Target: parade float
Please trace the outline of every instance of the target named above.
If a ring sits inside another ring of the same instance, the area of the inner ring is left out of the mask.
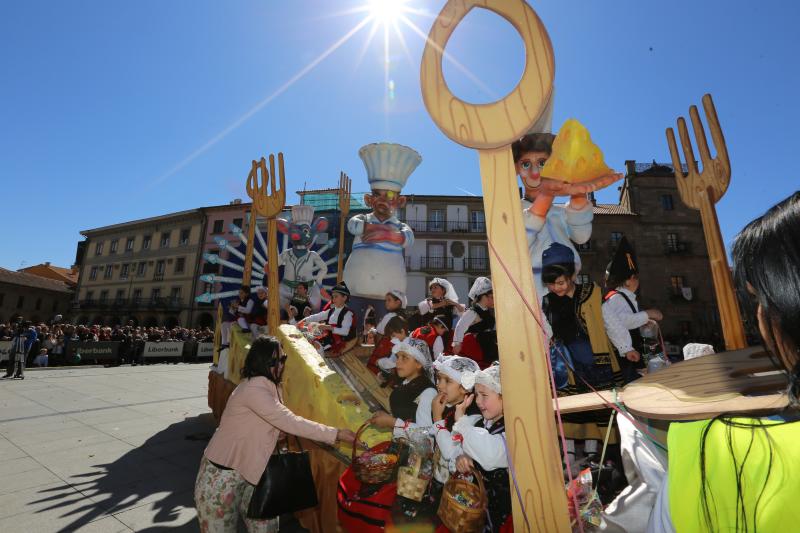
[[[710,96],[703,99],[718,157],[712,159],[695,107],[690,110],[704,170],[698,171],[683,118],[677,122],[689,171],[684,176],[672,129],[667,134],[682,199],[688,206],[701,210],[727,348],[734,351],[677,364],[648,376],[619,391],[603,391],[557,399],[526,242],[511,144],[542,122],[551,107],[555,64],[552,46],[543,23],[524,0],[450,0],[434,22],[422,57],[421,86],[424,103],[435,124],[453,141],[478,151],[495,299],[510,470],[513,474],[513,519],[515,531],[572,531],[557,428],[560,414],[610,408],[643,421],[702,419],[727,411],[761,411],[786,405],[785,379],[761,348],[745,349],[743,330],[714,208],[728,186],[731,172],[724,140]],[[280,187],[275,187],[274,157],[269,165],[253,162],[247,189],[253,201],[241,279],[245,283],[256,276],[269,289],[269,332],[278,337],[288,357],[284,378],[284,402],[298,415],[332,425],[358,430],[376,409],[388,409],[388,394],[364,364],[369,351],[355,342],[335,358],[322,356],[309,341],[308,333],[288,324],[278,325],[281,299],[279,273],[278,245],[277,218],[285,203],[283,160],[280,156]],[[339,187],[340,225],[338,256],[322,263],[338,265],[336,275],[326,273],[323,279],[345,280],[366,308],[405,279],[401,261],[386,267],[392,278],[377,277],[367,252],[384,245],[399,257],[413,235],[394,219],[393,211],[403,203],[399,191],[421,158],[410,148],[381,143],[361,148],[373,195],[368,201],[374,213],[345,221],[349,211],[350,179],[342,174]],[[518,86],[500,101],[479,105],[466,103],[450,92],[441,70],[446,43],[461,20],[475,7],[486,9],[506,19],[522,37],[526,52],[525,70]],[[577,122],[564,124],[554,155],[542,176],[560,185],[553,190],[594,190],[607,184],[603,177],[609,171],[585,130]],[[352,450],[310,446],[320,507],[300,514],[303,525],[314,531],[328,531],[336,521],[336,482],[350,460]],[[209,404],[218,419],[230,393],[239,381],[238,375],[252,336],[233,327],[228,348],[220,350],[223,309],[219,305],[214,363],[223,371],[210,373]],[[345,227],[359,239],[346,263],[343,234]],[[371,430],[359,433],[368,446],[387,440],[389,435]],[[297,213],[288,226],[321,227],[307,214]],[[258,216],[268,219],[265,239],[256,230]],[[317,276],[321,267],[307,276]],[[256,240],[263,248],[255,251]]]

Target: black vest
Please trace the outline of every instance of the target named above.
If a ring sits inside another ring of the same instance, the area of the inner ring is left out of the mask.
[[[483,531],[497,533],[505,522],[512,512],[511,490],[509,480],[509,473],[507,467],[488,471],[483,469],[478,462],[474,461],[476,469],[480,472],[483,478],[488,498],[488,511],[491,525],[488,521]],[[488,431],[492,435],[497,435],[505,432],[504,421],[502,416]],[[475,427],[485,428],[484,421],[481,417],[476,423]]]
[[[429,312],[421,316],[422,325],[429,324],[434,317],[438,315],[442,315],[445,317],[444,321],[448,328],[448,329],[452,329],[453,323],[454,306],[450,305],[434,309]],[[438,303],[443,300],[431,299],[432,303]]]
[[[337,328],[341,328],[345,317],[349,313],[354,313],[346,306],[342,308],[342,309],[337,318],[337,322],[335,325],[330,323],[331,316],[335,310],[335,308],[331,307],[325,320],[327,324],[335,326]],[[356,337],[356,332],[355,315],[353,315],[353,320],[349,332],[346,336],[342,336],[344,340],[350,340]]]
[[[496,323],[495,320],[494,309],[483,309],[475,303],[471,308],[479,317],[481,320],[470,325],[467,331],[469,333],[477,333],[491,331],[495,330]]]
[[[389,398],[390,402],[391,413],[394,417],[405,421],[416,422],[416,417],[417,405],[415,401],[424,390],[435,387],[425,375],[421,375],[408,383],[400,385],[392,391]]]

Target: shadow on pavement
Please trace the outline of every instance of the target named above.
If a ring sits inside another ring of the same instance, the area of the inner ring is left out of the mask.
[[[187,520],[194,515],[193,489],[198,466],[204,449],[213,431],[206,414],[175,423],[149,438],[141,445],[109,463],[92,465],[87,468],[89,472],[71,476],[68,483],[80,494],[64,493],[63,487],[41,490],[42,498],[34,503],[47,505],[37,512],[51,511],[63,507],[70,507],[64,516],[74,517],[73,521],[59,531],[72,531],[111,514],[135,531],[198,531],[196,519]]]

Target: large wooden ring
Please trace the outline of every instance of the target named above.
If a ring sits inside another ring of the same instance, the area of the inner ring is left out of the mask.
[[[423,99],[430,115],[441,130],[452,140],[467,147],[478,149],[491,149],[509,145],[529,131],[546,109],[552,93],[555,65],[552,45],[546,29],[536,13],[524,0],[448,0],[431,29],[423,54],[421,69],[421,84]],[[458,24],[473,7],[485,8],[506,19],[519,33],[524,43],[526,55],[525,69],[518,85],[504,99],[488,104],[470,104],[453,95],[445,81],[442,70],[443,53],[449,39]]]

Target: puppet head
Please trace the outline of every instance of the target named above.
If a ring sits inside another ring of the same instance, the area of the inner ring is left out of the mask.
[[[278,229],[281,233],[289,235],[293,249],[304,252],[311,244],[317,233],[325,231],[328,227],[328,221],[323,216],[314,220],[314,207],[307,205],[296,205],[291,207],[291,221],[279,218],[277,219]]]
[[[364,163],[370,185],[371,194],[366,194],[364,198],[366,205],[372,209],[375,216],[381,221],[386,220],[394,216],[397,209],[405,206],[406,200],[400,193],[410,175],[420,163],[422,158],[415,150],[402,145],[391,143],[374,143],[363,146],[359,151],[359,155]]]

